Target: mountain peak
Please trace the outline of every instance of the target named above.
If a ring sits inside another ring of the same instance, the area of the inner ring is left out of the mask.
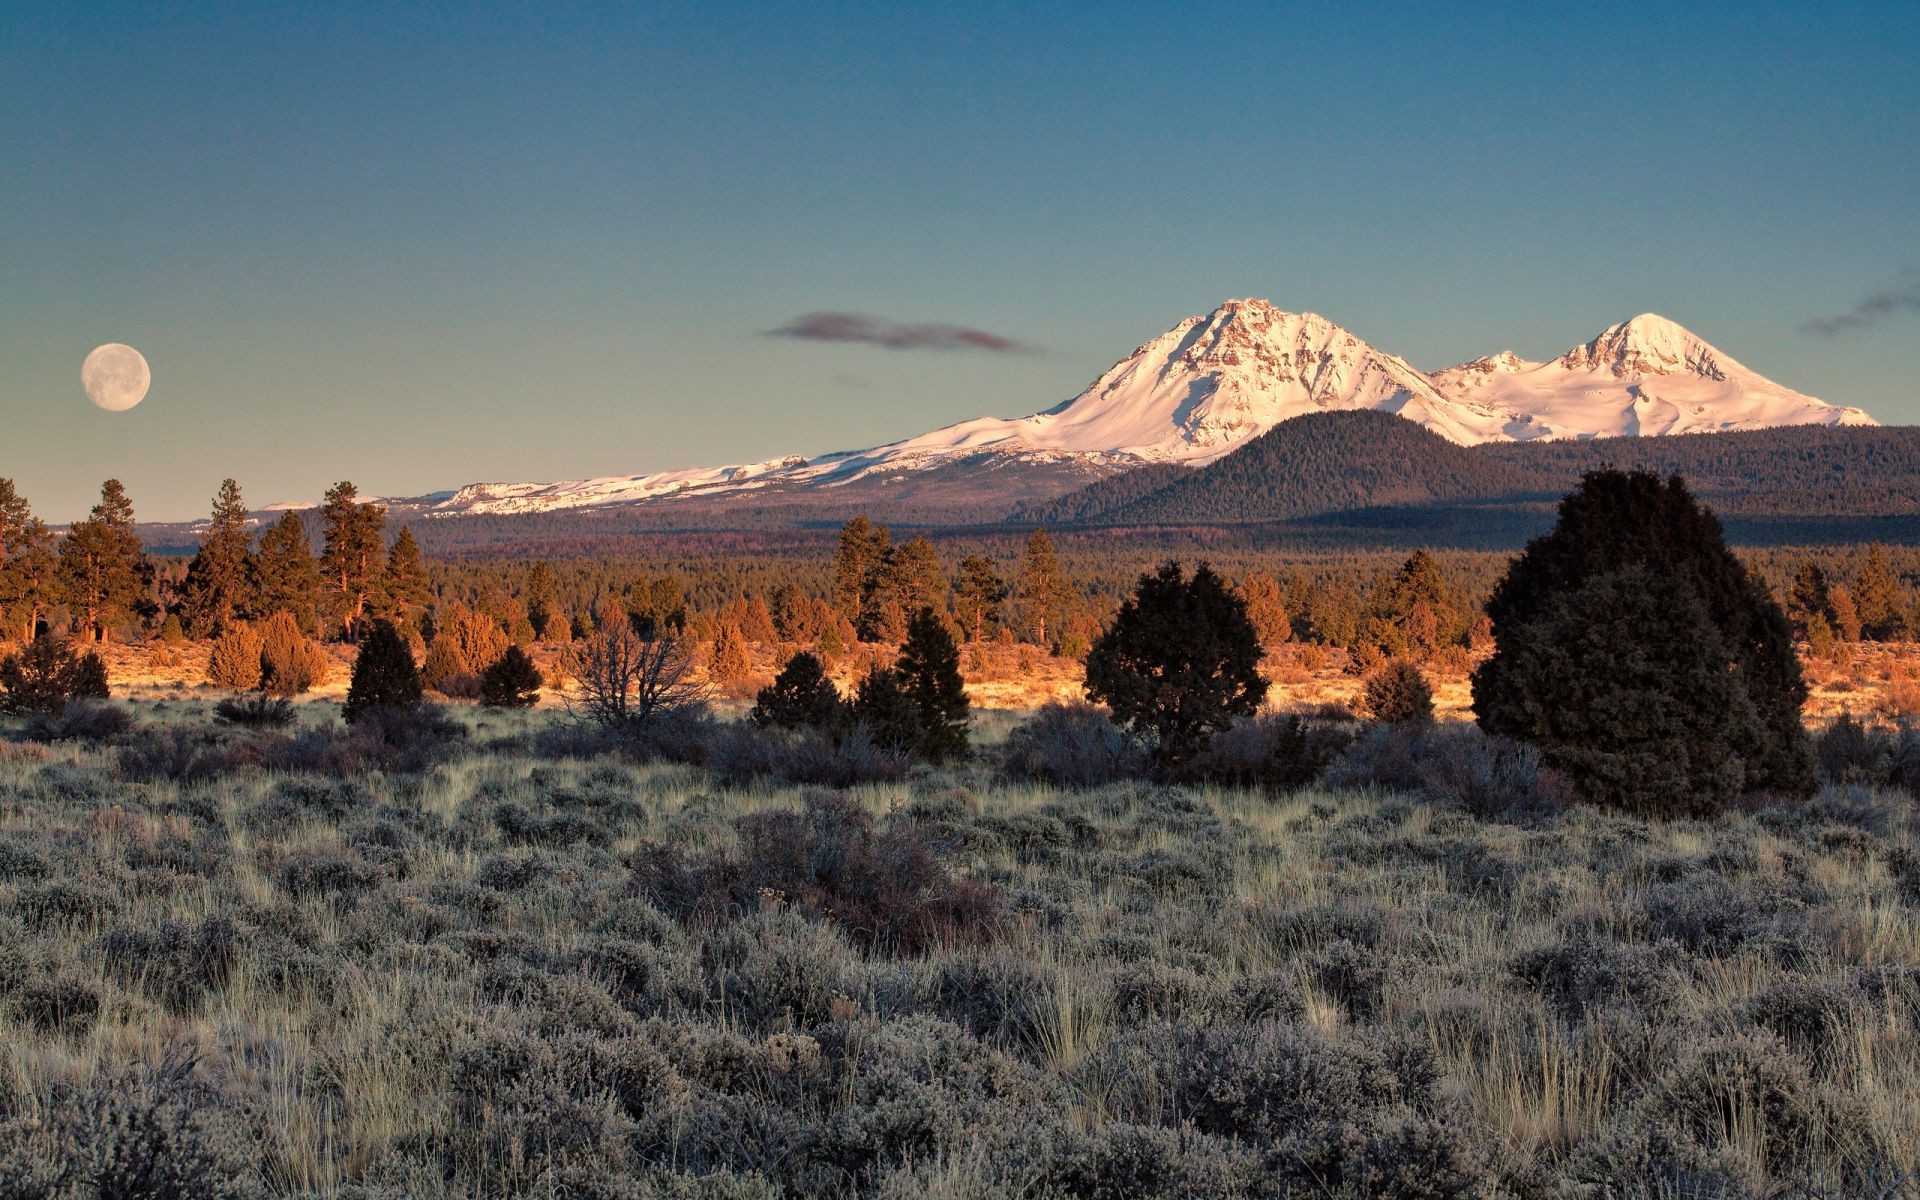
[[[1680,325],[1657,314],[1645,313],[1611,326],[1589,342],[1566,353],[1559,362],[1570,369],[1605,370],[1618,377],[1631,374],[1657,376],[1688,373],[1719,382],[1727,378],[1721,355],[1715,348]]]

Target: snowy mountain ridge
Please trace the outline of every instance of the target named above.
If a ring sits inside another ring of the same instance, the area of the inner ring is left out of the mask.
[[[1427,375],[1316,313],[1291,313],[1252,299],[1227,301],[1205,316],[1189,317],[1117,362],[1076,397],[1050,409],[1021,418],[978,418],[875,448],[744,464],[555,483],[470,484],[429,507],[434,514],[542,512],[677,497],[726,495],[770,488],[831,485],[942,466],[969,459],[1075,464],[1112,470],[1153,461],[1201,465],[1217,460],[1286,419],[1312,412],[1366,408],[1395,413],[1460,444],[1557,438],[1642,436],[1802,424],[1875,424],[1863,410],[1828,405],[1763,378],[1671,321],[1649,313],[1615,325],[1549,363],[1533,363],[1507,351]]]

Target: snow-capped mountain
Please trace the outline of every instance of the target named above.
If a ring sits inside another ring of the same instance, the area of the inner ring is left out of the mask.
[[[1078,396],[1054,408],[1022,418],[980,418],[867,450],[768,460],[759,463],[545,484],[474,483],[429,506],[433,513],[522,513],[619,504],[665,497],[711,497],[894,477],[967,462],[1069,465],[1083,476],[1155,461],[1204,466],[1289,418],[1319,411],[1369,409],[1396,413],[1458,443],[1688,432],[1795,424],[1873,424],[1865,412],[1828,405],[1765,380],[1670,321],[1646,315],[1613,327],[1550,363],[1532,363],[1507,352],[1428,375],[1316,314],[1285,312],[1262,300],[1230,300],[1205,316],[1189,317],[1118,362]]]
[[[1546,363],[1529,362],[1510,351],[1432,373],[1431,383],[1447,397],[1507,414],[1504,437],[1517,440],[1671,434],[1754,429],[1791,425],[1871,425],[1877,423],[1861,409],[1837,407],[1786,388],[1754,372],[1675,323],[1652,313],[1610,327],[1592,340]]]

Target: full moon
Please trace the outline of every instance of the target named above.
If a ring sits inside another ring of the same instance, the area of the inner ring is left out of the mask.
[[[139,404],[149,389],[151,378],[148,364],[140,352],[125,344],[109,343],[96,348],[87,355],[81,370],[81,380],[87,396],[98,407],[109,412],[123,412]]]

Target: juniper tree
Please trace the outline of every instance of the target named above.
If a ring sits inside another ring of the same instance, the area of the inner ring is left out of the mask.
[[[713,682],[724,685],[739,682],[749,674],[750,666],[745,639],[736,625],[728,621],[719,627],[713,642],[707,675]]]
[[[541,673],[525,650],[518,645],[510,645],[497,660],[487,667],[481,676],[480,697],[483,704],[492,707],[530,708],[537,703],[539,692],[545,681]]]
[[[1871,546],[1856,576],[1851,592],[1864,638],[1882,642],[1898,639],[1905,631],[1907,609],[1899,584],[1893,572],[1887,547],[1876,542]]]
[[[1787,620],[1767,589],[1727,548],[1717,518],[1694,501],[1681,478],[1609,469],[1591,472],[1561,503],[1556,528],[1531,542],[1496,588],[1488,605],[1496,651],[1472,676],[1474,712],[1487,732],[1534,744],[1593,798],[1644,809],[1666,804],[1695,811],[1743,790],[1806,795],[1814,786],[1813,759],[1800,714],[1806,693]],[[1663,772],[1645,760],[1651,751],[1673,764]],[[1677,779],[1698,792],[1687,800]]]
[[[141,542],[134,531],[134,509],[118,479],[104,482],[100,498],[87,519],[72,525],[58,548],[61,587],[69,604],[76,610],[80,627],[92,641],[108,639],[112,629],[131,617],[134,606],[142,600],[150,573]]]
[[[1107,630],[1094,643],[1086,659],[1086,691],[1091,698],[1108,706],[1116,720],[1151,741],[1156,763],[1163,769],[1178,765],[1204,749],[1214,734],[1229,727],[1235,717],[1254,713],[1269,688],[1257,669],[1262,651],[1244,603],[1207,564],[1200,565],[1189,579],[1177,562],[1167,562],[1154,573],[1143,575]]]
[[[1434,716],[1432,690],[1416,663],[1404,658],[1391,658],[1366,679],[1362,697],[1367,714],[1377,721],[1394,725],[1422,725],[1431,723]]]
[[[47,637],[38,639],[19,652],[0,658],[0,713],[27,714],[34,713],[59,714],[73,699],[106,699],[109,695],[105,665],[96,653],[78,654],[65,638]]]
[[[553,624],[561,618],[558,596],[558,580],[552,568],[545,560],[539,560],[529,568],[526,585],[526,606],[530,621],[538,637],[548,640],[554,636]]]
[[[758,726],[782,728],[830,728],[839,724],[846,714],[846,704],[827,675],[819,657],[801,650],[790,657],[769,685],[759,691],[748,719]]]
[[[912,751],[921,740],[920,709],[907,692],[896,669],[877,664],[860,680],[851,708],[852,718],[866,728],[876,744],[893,750]]]
[[[319,511],[324,541],[320,565],[323,582],[324,606],[342,640],[352,642],[358,638],[370,606],[377,607],[386,561],[384,505],[359,500],[356,485],[344,480],[329,490]]]
[[[186,624],[196,637],[214,637],[223,632],[229,623],[256,607],[251,594],[255,577],[247,508],[236,480],[225,479],[213,501],[210,524],[188,569],[182,591]]]
[[[301,512],[289,510],[263,536],[253,561],[252,616],[261,620],[281,611],[289,613],[303,630],[312,631],[317,628],[317,607],[321,579]]]
[[[396,709],[409,709],[419,705],[423,697],[422,680],[407,641],[390,622],[376,621],[363,639],[356,656],[347,697],[343,709],[343,716],[349,725],[371,712]]]
[[[921,756],[938,763],[966,754],[970,725],[969,704],[960,670],[959,651],[950,632],[931,607],[922,607],[907,623],[906,638],[894,669],[902,689],[916,709],[918,730],[915,746]]]

